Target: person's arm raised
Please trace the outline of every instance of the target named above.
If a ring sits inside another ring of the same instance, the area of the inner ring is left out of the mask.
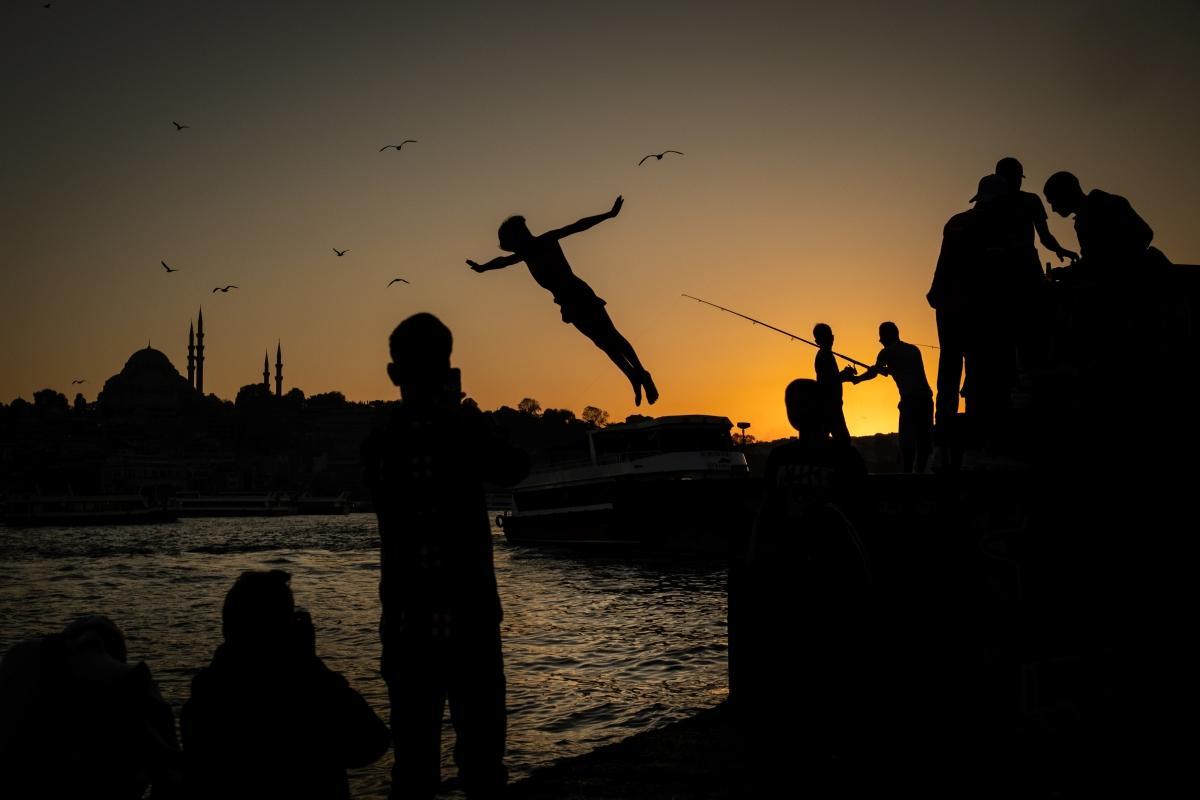
[[[580,219],[576,222],[558,229],[545,232],[544,237],[557,240],[576,233],[584,231],[603,221],[616,217],[619,213],[623,204],[623,196],[618,196],[611,210],[605,213]]]
[[[514,253],[509,255],[497,257],[483,264],[480,264],[470,259],[466,260],[466,264],[475,272],[480,273],[492,270],[501,269],[519,263],[522,259]]]

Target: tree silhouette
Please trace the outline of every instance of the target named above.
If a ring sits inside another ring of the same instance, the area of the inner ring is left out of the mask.
[[[67,411],[69,407],[68,401],[65,395],[52,389],[47,388],[35,392],[33,396],[34,400],[34,409],[39,412],[52,411]]]
[[[581,417],[584,421],[593,427],[600,428],[608,424],[609,418],[608,412],[600,408],[588,405],[583,409]]]
[[[526,397],[522,399],[517,406],[519,412],[533,416],[539,416],[542,410],[540,403],[535,399]]]

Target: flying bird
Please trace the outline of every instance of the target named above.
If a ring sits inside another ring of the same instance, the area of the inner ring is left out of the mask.
[[[167,273],[171,273],[179,270],[175,268],[172,268],[163,261],[160,261],[160,263],[166,271]]]
[[[236,289],[240,287],[233,285],[228,285],[224,287],[217,287],[212,290],[213,293],[219,292],[227,293],[231,288]]]
[[[348,251],[348,249],[344,250],[339,250],[336,248],[332,248],[338,257],[341,257],[345,255]]]
[[[177,131],[185,129],[190,128],[190,125],[182,124],[172,120],[172,123],[175,127]]]
[[[381,148],[379,152],[392,148],[396,149],[397,151],[401,151],[404,144],[411,143],[418,143],[417,140],[404,140],[398,145],[388,145]]]
[[[411,284],[408,280],[401,278],[394,278],[389,282],[388,287],[397,282],[402,282],[406,284]]]
[[[662,161],[663,156],[669,153],[673,153],[681,155],[685,155],[681,151],[671,150],[666,150],[660,153],[647,155],[638,162],[638,166],[640,166],[647,160],[652,157]]]
[[[72,385],[78,384],[82,384],[86,382],[86,379],[77,379],[79,380],[75,380],[71,381]]]

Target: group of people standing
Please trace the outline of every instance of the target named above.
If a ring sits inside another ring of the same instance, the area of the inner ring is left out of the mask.
[[[1146,309],[1153,304],[1129,302],[1170,263],[1151,243],[1154,234],[1125,198],[1096,189],[1085,193],[1074,174],[1058,171],[1045,182],[1044,193],[1052,209],[1064,218],[1073,215],[1081,253],[1064,248],[1049,231],[1046,209],[1039,195],[1022,190],[1025,170],[1015,157],[999,159],[993,172],[980,179],[970,208],[951,217],[944,227],[941,247],[927,300],[935,312],[939,341],[936,398],[927,381],[919,347],[901,340],[897,325],[886,321],[879,326],[880,352],[875,364],[858,374],[851,365],[838,369],[831,328],[822,322],[812,330],[819,349],[815,362],[816,381],[824,388],[827,436],[842,442],[850,439],[842,409],[842,383],[856,384],[882,375],[894,377],[900,394],[899,435],[901,472],[924,472],[936,442],[941,467],[957,466],[963,449],[1001,450],[1010,430],[1014,388],[1049,368],[1054,323],[1046,294],[1048,284],[1071,285],[1087,320],[1098,323],[1123,305]],[[1034,237],[1065,266],[1042,270]],[[965,416],[959,416],[960,397],[965,399]]]

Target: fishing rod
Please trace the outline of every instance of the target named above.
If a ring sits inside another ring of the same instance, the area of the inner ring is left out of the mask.
[[[682,292],[682,296],[710,306],[742,318],[756,324],[782,334],[790,338],[817,348],[821,347],[815,342],[736,311]],[[833,355],[869,370],[872,366],[835,351],[831,351]]]

